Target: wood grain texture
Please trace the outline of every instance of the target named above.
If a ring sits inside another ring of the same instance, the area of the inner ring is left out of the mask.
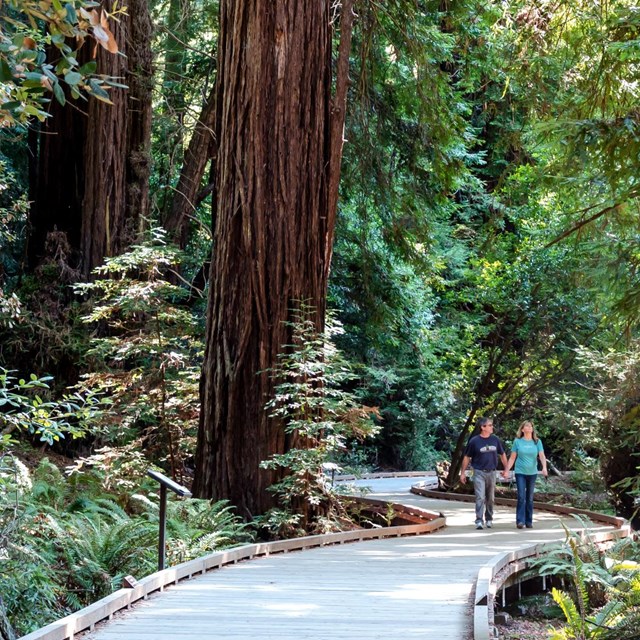
[[[225,567],[171,587],[87,634],[85,640],[178,640],[192,638],[311,640],[356,640],[412,638],[436,638],[440,640],[465,640],[473,634],[474,585],[480,568],[498,554],[530,544],[564,539],[562,524],[575,528],[577,521],[570,517],[563,519],[552,513],[537,513],[534,530],[515,529],[512,509],[498,508],[492,530],[475,531],[473,505],[432,500],[413,495],[401,499],[408,505],[446,513],[448,528],[426,536],[387,539],[324,547],[263,557]],[[372,494],[376,499],[398,501],[398,494]]]

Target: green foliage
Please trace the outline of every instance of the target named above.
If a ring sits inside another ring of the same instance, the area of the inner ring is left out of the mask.
[[[165,221],[171,208],[186,149],[203,106],[214,85],[216,72],[215,66],[218,33],[219,5],[217,0],[202,2],[184,2],[172,0],[168,2],[154,2],[150,8],[155,27],[152,43],[159,72],[155,77],[154,100],[156,106],[152,123],[152,142],[154,153],[151,181],[152,206],[160,222]],[[210,253],[211,200],[207,198],[195,205],[190,239],[192,250],[185,256],[189,267],[198,269]],[[205,180],[209,181],[209,172],[205,172]]]
[[[42,397],[49,389],[48,383],[52,377],[39,378],[33,373],[28,380],[17,379],[12,373],[0,367],[0,426],[1,430],[0,451],[11,443],[11,434],[15,431],[23,431],[35,436],[41,441],[50,445],[64,437],[78,438],[86,434],[86,422],[92,418],[96,410],[98,399],[91,393],[77,393],[66,395],[59,401],[47,400]]]
[[[13,326],[19,317],[20,311],[19,304],[16,296],[4,292],[4,281],[7,274],[15,273],[18,267],[17,260],[21,242],[24,234],[28,204],[27,196],[20,181],[24,180],[19,163],[5,147],[20,148],[20,132],[0,132],[0,326],[4,325]]]
[[[299,524],[303,531],[315,530],[323,521],[318,518],[339,507],[339,497],[328,483],[322,466],[355,443],[374,435],[378,429],[372,418],[378,414],[375,408],[360,405],[346,385],[355,378],[348,365],[331,341],[331,336],[340,330],[331,322],[326,334],[319,334],[314,321],[315,311],[302,301],[298,308],[292,310],[292,344],[284,345],[276,367],[269,372],[276,381],[274,398],[265,405],[271,417],[281,421],[293,444],[286,453],[275,455],[261,464],[262,468],[283,470],[285,476],[270,488],[279,498],[285,513],[280,515],[272,514],[264,521],[282,527],[283,519],[288,525]],[[300,512],[300,518],[287,519],[286,513],[292,510]]]
[[[91,310],[83,319],[94,328],[94,335],[87,355],[93,371],[84,375],[81,388],[94,390],[110,398],[110,403],[94,421],[94,430],[104,444],[123,446],[135,443],[134,448],[143,445],[147,456],[167,463],[173,476],[184,474],[184,456],[193,452],[198,405],[199,366],[202,358],[201,326],[191,310],[180,303],[187,295],[186,289],[171,282],[178,276],[171,268],[179,262],[179,252],[166,243],[162,229],[153,229],[148,241],[133,247],[125,254],[107,260],[105,265],[96,269],[96,280],[76,285],[76,291],[89,296]]]
[[[111,14],[99,8],[100,4],[91,0],[69,0],[63,4],[60,0],[5,0],[0,19],[0,126],[10,126],[16,123],[26,123],[33,117],[43,120],[48,116],[45,107],[51,94],[63,105],[66,101],[64,85],[74,99],[89,95],[109,103],[108,86],[121,86],[115,79],[96,74],[96,61],[91,61],[80,67],[76,53],[86,38],[90,38],[111,52],[116,53],[117,47],[108,26],[108,19],[126,11],[114,4]],[[47,46],[56,52],[54,61],[47,57]],[[74,50],[69,43],[74,40],[78,45]],[[42,24],[47,29],[43,33]]]
[[[158,504],[158,488],[142,475],[138,476],[126,510],[119,492],[106,492],[102,469],[97,466],[67,478],[52,464],[45,459],[31,474],[15,457],[0,457],[0,588],[12,622],[19,634],[27,633],[92,602],[120,587],[122,577],[129,574],[139,577],[152,573],[157,568]],[[181,501],[169,500],[167,507],[167,560],[170,565],[252,539],[248,530],[233,513],[228,504],[197,500]]]
[[[527,47],[537,53],[551,7],[540,9],[524,3],[457,3],[448,7],[420,6],[400,1],[363,7],[355,40],[358,52],[345,151],[341,206],[329,297],[346,329],[338,344],[352,360],[365,364],[363,399],[380,407],[385,426],[379,440],[381,463],[408,468],[431,464],[441,451],[449,452],[474,414],[482,408],[504,423],[516,423],[523,415],[534,416],[541,423],[556,423],[557,402],[550,396],[572,376],[576,344],[590,344],[610,302],[602,292],[600,268],[592,247],[547,246],[565,229],[562,211],[577,205],[543,177],[557,157],[537,126],[554,94],[564,60],[555,60],[550,49],[534,59],[535,69],[527,67]],[[600,256],[607,261],[614,256],[610,247]]]
[[[242,543],[248,543],[254,539],[250,526],[242,522],[234,512],[234,507],[226,501],[212,502],[208,500],[188,499],[190,500],[171,501],[168,505],[167,536],[167,563],[174,564],[190,560],[214,551],[230,547]],[[158,505],[149,501],[148,506],[147,517],[151,517],[157,531],[157,519]]]
[[[578,534],[567,531],[567,539],[564,545],[546,554],[530,564],[535,574],[542,575],[553,575],[565,577],[571,585],[571,593],[553,588],[552,592],[553,598],[565,614],[566,624],[562,629],[552,631],[550,636],[553,640],[626,639],[637,637],[637,624],[640,619],[640,564],[628,558],[640,553],[638,543],[631,540],[623,540],[607,551],[601,550],[590,538],[583,539]]]
[[[640,360],[637,340],[633,339],[613,349],[607,341],[590,349],[585,347],[577,349],[577,368],[580,374],[579,382],[582,389],[587,389],[588,393],[577,394],[565,400],[567,432],[581,444],[575,450],[583,453],[582,459],[593,458],[613,497],[618,512],[630,518],[635,516],[635,501],[640,492],[637,470],[640,445],[638,426],[640,399],[638,392],[638,377],[640,373]],[[578,459],[578,471],[583,467],[582,461]],[[585,452],[591,453],[587,458]]]

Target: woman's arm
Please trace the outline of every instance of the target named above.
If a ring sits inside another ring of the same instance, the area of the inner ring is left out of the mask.
[[[545,478],[548,476],[547,465],[546,457],[545,456],[544,451],[539,451],[538,456],[541,462],[542,468],[542,473]]]
[[[507,464],[505,470],[507,472],[509,472],[512,468],[514,464],[517,457],[517,452],[513,451],[510,456]]]

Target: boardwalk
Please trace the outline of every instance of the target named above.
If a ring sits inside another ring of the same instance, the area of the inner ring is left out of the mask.
[[[273,640],[359,640],[415,638],[442,640],[466,640],[471,638],[471,603],[474,581],[480,567],[497,554],[527,544],[564,538],[559,516],[536,512],[534,530],[515,529],[513,509],[497,508],[493,530],[476,531],[473,527],[473,505],[432,500],[407,493],[412,479],[368,481],[374,488],[373,497],[411,504],[442,512],[447,516],[448,528],[426,536],[385,539],[319,548],[264,557],[224,567],[167,589],[82,636],[86,640],[178,640],[186,639]],[[565,519],[565,524],[574,525],[575,521]]]

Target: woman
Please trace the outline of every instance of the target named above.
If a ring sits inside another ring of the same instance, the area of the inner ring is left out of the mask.
[[[515,463],[515,474],[517,490],[517,503],[516,518],[517,528],[521,529],[525,527],[532,528],[533,512],[533,499],[535,484],[538,475],[537,466],[537,458],[541,461],[543,477],[547,477],[547,465],[542,443],[536,434],[532,421],[524,421],[519,427],[513,446],[511,455],[508,461],[507,471],[511,470]]]

